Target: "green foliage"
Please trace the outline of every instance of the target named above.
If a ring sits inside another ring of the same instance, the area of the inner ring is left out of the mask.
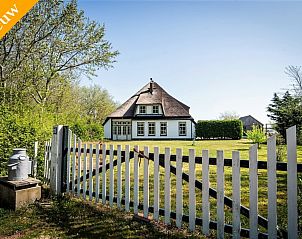
[[[266,141],[266,136],[262,128],[263,127],[261,127],[254,125],[252,126],[252,130],[249,130],[245,133],[247,134],[247,138],[251,140],[253,144],[257,143],[258,144],[258,148],[260,148],[261,143],[267,142]]]
[[[9,110],[4,107],[0,107],[0,126],[1,130],[0,135],[0,175],[7,175],[7,168],[6,168],[8,160],[12,153],[13,148],[26,148],[29,156],[33,158],[34,144],[35,141],[44,142],[45,133],[43,137],[43,135],[36,124],[34,115],[25,115],[17,114]],[[42,169],[42,159],[43,158],[39,157],[38,165],[40,170]],[[44,154],[40,149],[40,156]],[[44,148],[43,147],[40,143],[40,147]]]
[[[241,139],[242,137],[243,129],[242,122],[239,120],[213,120],[201,121],[201,120],[197,122],[196,127],[196,137],[200,137],[204,139]]]
[[[77,93],[78,97],[79,109],[79,114],[81,115],[81,119],[87,117],[89,122],[97,122],[101,124],[103,123],[107,116],[115,110],[117,106],[112,97],[105,88],[104,89],[98,85],[94,85],[89,87],[83,86],[79,87],[75,87],[74,91]]]
[[[77,79],[82,75],[89,77],[93,76],[98,69],[103,68],[107,69],[112,67],[118,52],[113,50],[111,45],[105,38],[105,25],[90,20],[85,16],[83,11],[79,10],[75,0],[66,2],[61,0],[40,0],[0,41],[0,158],[0,175],[7,174],[6,165],[14,147],[20,147],[27,148],[29,156],[33,156],[34,141],[39,141],[38,170],[38,176],[43,174],[43,156],[44,142],[50,139],[53,125],[71,125],[83,140],[100,140],[103,136],[102,122],[117,106],[108,92],[99,86],[86,87],[80,86]]]
[[[105,29],[104,25],[88,19],[85,15],[83,11],[78,9],[77,1],[74,0],[66,2],[61,0],[40,0],[0,41],[0,64],[3,70],[0,83],[3,83],[3,94],[0,100],[6,102],[12,98],[15,102],[34,102],[44,109],[60,98],[65,91],[65,86],[79,78],[79,74],[89,77],[94,76],[96,71],[100,68],[111,68],[119,52],[113,50],[111,45],[105,38]]]
[[[271,103],[268,107],[267,110],[269,114],[268,115],[276,124],[276,130],[281,134],[284,139],[286,139],[286,129],[292,126],[296,125],[297,129],[298,143],[301,144],[302,142],[302,103],[301,98],[297,97],[293,97],[288,91],[281,97],[280,97],[275,93]]]
[[[286,147],[284,138],[279,134],[277,134],[276,139],[276,153],[277,161],[278,161],[282,162],[286,160]]]
[[[100,141],[104,138],[104,134],[103,127],[101,124],[97,123],[89,123],[89,124],[81,122],[76,122],[75,124],[71,126],[71,128],[72,132],[76,134],[81,140],[86,141]]]

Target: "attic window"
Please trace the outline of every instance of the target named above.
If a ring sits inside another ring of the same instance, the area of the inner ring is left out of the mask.
[[[139,114],[146,114],[146,106],[142,105],[140,106],[139,107]]]
[[[157,105],[153,105],[153,114],[159,114],[159,106]]]

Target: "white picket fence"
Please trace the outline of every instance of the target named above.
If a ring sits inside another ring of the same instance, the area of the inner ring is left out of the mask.
[[[132,210],[134,214],[142,214],[143,217],[148,218],[152,215],[154,220],[161,220],[162,215],[165,224],[171,224],[171,219],[175,219],[176,226],[182,228],[187,222],[189,230],[194,231],[199,225],[204,235],[210,235],[210,229],[217,229],[217,238],[224,238],[226,233],[231,233],[234,238],[248,237],[253,238],[275,238],[282,237],[277,225],[277,167],[287,172],[287,201],[288,215],[287,238],[298,238],[297,173],[297,161],[296,128],[292,126],[287,132],[287,163],[276,163],[276,136],[269,138],[267,144],[267,163],[257,159],[257,145],[253,145],[249,151],[249,160],[240,160],[240,155],[238,151],[232,151],[232,159],[225,159],[223,151],[217,149],[217,159],[209,158],[209,150],[202,150],[202,156],[196,156],[196,149],[189,149],[189,156],[184,156],[181,149],[176,149],[176,155],[171,155],[171,148],[166,148],[163,156],[158,147],[154,147],[151,154],[149,147],[144,147],[143,151],[139,151],[138,145],[131,152],[129,144],[122,151],[122,146],[118,145],[115,151],[113,145],[84,144],[69,129],[67,138],[66,169],[66,192],[85,199],[100,201],[104,204],[115,206],[128,212]],[[63,183],[52,165],[56,164],[58,169],[63,172],[62,168],[58,167],[58,157],[60,153],[56,154],[54,143],[61,143],[54,134],[52,141],[47,142],[45,146],[45,165],[44,176],[46,182],[51,182],[55,174],[59,185]],[[267,220],[258,214],[258,172],[259,168],[267,169],[268,205]],[[241,167],[249,168],[249,208],[244,207],[241,203],[241,176],[240,171]],[[232,168],[232,199],[225,196],[225,184],[224,169],[229,166]],[[171,211],[171,174],[176,175],[176,187],[175,212]],[[217,184],[215,190],[210,187],[210,174],[209,165],[216,164]],[[196,199],[196,190],[202,190],[202,218],[197,218]],[[211,221],[210,208],[210,197],[216,198],[216,221]],[[225,204],[232,209],[232,225],[225,224]],[[184,215],[184,187],[188,187],[188,215]],[[249,218],[249,229],[242,228],[241,216],[242,214]],[[202,173],[202,178],[196,178],[196,167],[201,167]],[[164,167],[164,181],[160,182],[160,167]],[[153,164],[153,178],[150,178],[149,163]],[[188,175],[184,171],[183,163],[189,163]],[[160,184],[164,184],[164,198],[161,197]],[[151,189],[153,193],[153,205],[150,205],[150,193]],[[143,161],[143,173],[140,172],[140,161]],[[160,208],[160,200],[164,200],[164,208]],[[143,182],[140,181],[140,174],[143,174]],[[153,179],[153,188],[148,184]],[[185,180],[188,184],[182,185]],[[140,193],[143,195],[140,202]]]

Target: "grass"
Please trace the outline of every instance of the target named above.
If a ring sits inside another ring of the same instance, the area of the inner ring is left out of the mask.
[[[154,141],[148,140],[144,141],[109,141],[105,142],[108,146],[111,144],[115,146],[120,145],[124,146],[129,144],[132,148],[136,145],[138,145],[142,151],[144,146],[148,146],[152,153],[155,146],[160,147],[160,152],[163,153],[166,146],[171,148],[171,153],[174,154],[176,153],[176,148],[183,148],[183,155],[188,155],[190,149],[192,148],[196,150],[196,155],[201,155],[201,151],[204,149],[208,149],[210,153],[210,157],[216,157],[216,150],[224,150],[224,154],[225,158],[231,158],[232,151],[239,151],[240,153],[241,159],[248,159],[248,151],[250,146],[252,145],[250,141],[246,139],[240,140],[204,140],[196,141],[194,146],[192,141],[177,140],[171,141]],[[258,159],[266,161],[266,155],[267,149],[266,144],[262,144],[260,149],[258,151]],[[298,162],[302,163],[302,146],[298,146],[297,154]],[[284,156],[284,161],[286,161],[286,153]]]
[[[15,212],[3,209],[0,209],[0,238],[24,238],[22,239],[31,238],[188,238],[202,238],[198,232],[190,233],[184,230],[179,230],[172,226],[168,227],[160,223],[150,222],[145,222],[133,217],[132,214],[122,212],[114,208],[109,208],[108,206],[96,205],[80,199],[66,197],[49,199],[44,199],[42,203],[40,202],[34,204],[20,209]]]

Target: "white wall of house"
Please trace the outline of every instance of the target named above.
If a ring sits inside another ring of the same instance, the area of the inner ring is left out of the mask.
[[[105,123],[104,128],[104,138],[109,139],[111,138],[111,124],[112,126],[111,122],[112,120],[110,119]]]
[[[132,139],[166,139],[164,138],[171,139],[190,139],[194,137],[195,135],[195,124],[190,120],[133,120],[132,123]],[[155,122],[155,130],[156,132],[154,136],[149,136],[148,133],[148,122]],[[138,137],[137,132],[137,122],[144,122],[145,127],[144,128],[144,136],[139,135]],[[179,122],[186,122],[186,135],[184,136],[180,136],[179,133]],[[167,124],[167,135],[165,136],[161,136],[160,133],[160,123],[162,122],[166,122]]]
[[[131,130],[132,136],[124,138],[121,136],[113,136],[113,140],[125,140],[134,139],[132,140],[139,139],[190,139],[194,137],[195,137],[195,124],[190,120],[166,120],[160,119],[162,120],[132,120],[131,125]],[[115,120],[110,119],[105,123],[104,128],[104,137],[107,139],[111,139],[112,121],[128,121],[130,120],[114,119]],[[186,124],[186,135],[184,136],[180,136],[179,133],[179,122],[185,122]],[[137,122],[144,122],[144,136],[138,135],[137,134]],[[165,136],[161,136],[160,133],[160,123],[162,122],[166,122],[167,124],[167,135]],[[152,136],[148,135],[148,123],[150,122],[154,122],[155,124],[155,135]]]

